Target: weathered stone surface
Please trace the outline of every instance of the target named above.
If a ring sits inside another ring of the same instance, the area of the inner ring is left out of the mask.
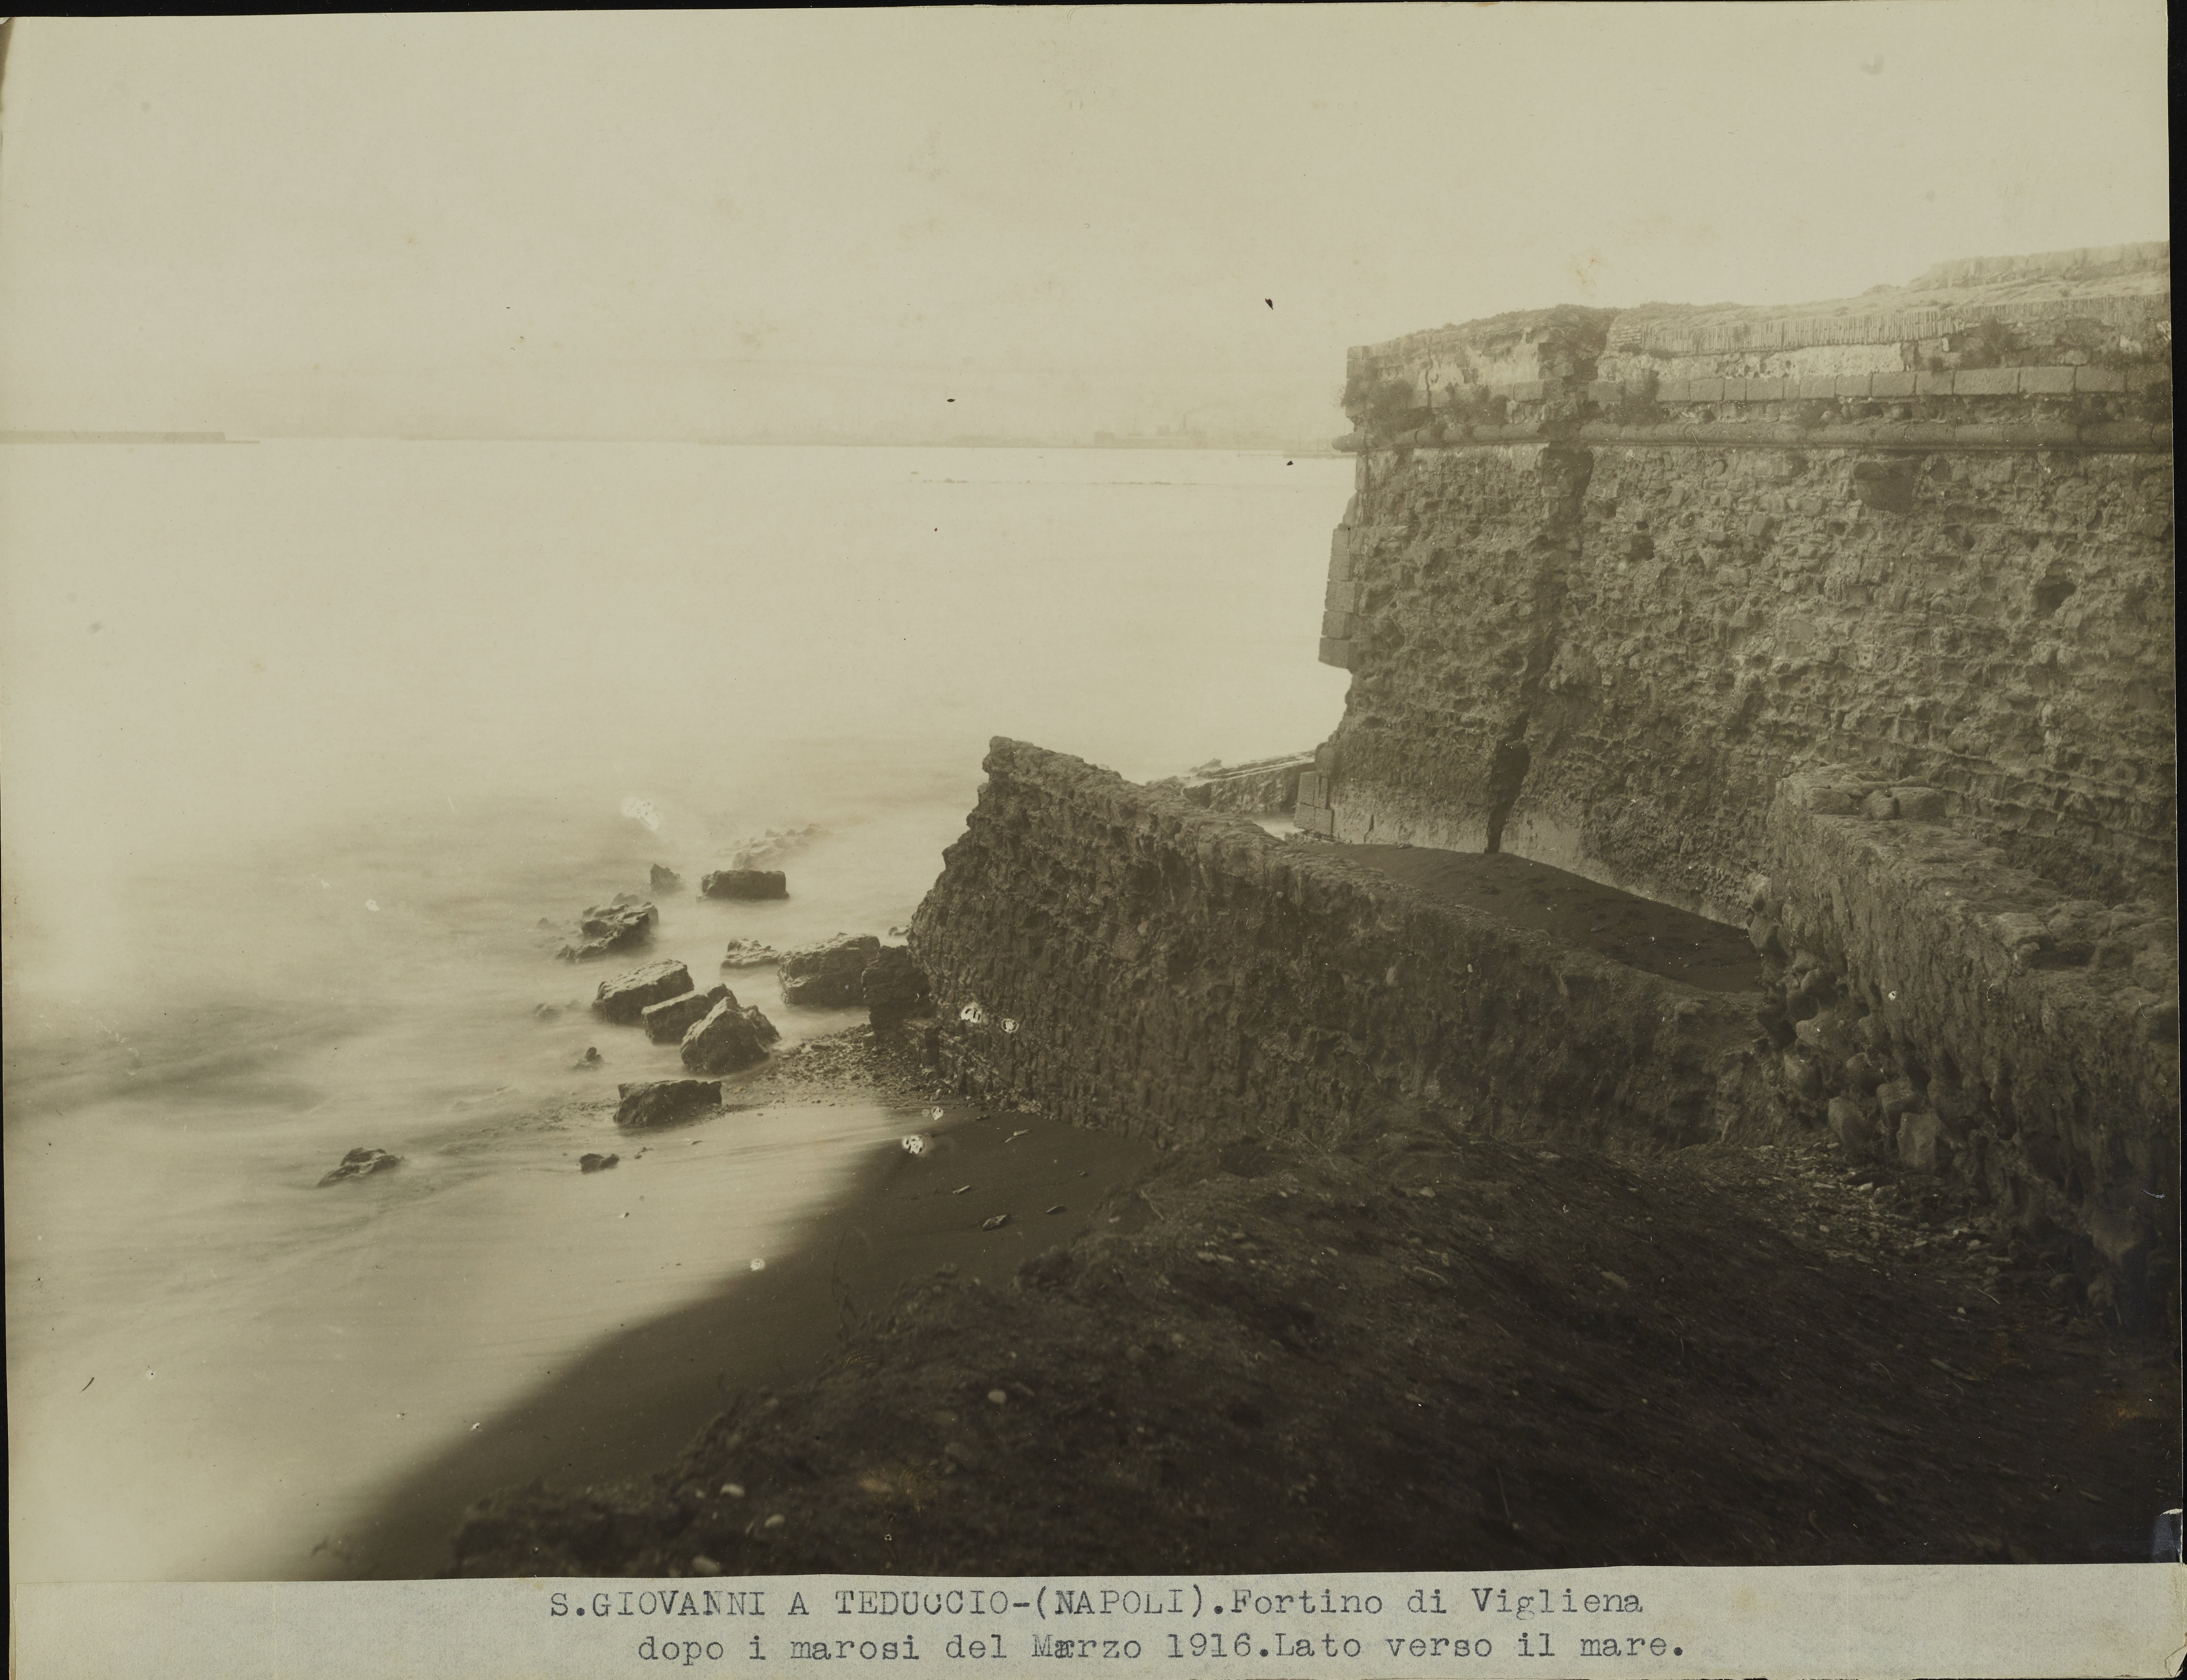
[[[732,938],[728,943],[721,965],[725,968],[736,969],[764,966],[779,962],[779,954],[772,946],[761,941]]]
[[[649,1041],[655,1042],[680,1042],[688,1029],[707,1014],[717,1003],[733,997],[727,986],[718,984],[703,992],[694,990],[645,1007],[640,1013],[640,1022]]]
[[[771,1045],[779,1041],[781,1036],[779,1031],[757,1006],[745,1006],[742,1012],[751,1026],[756,1041],[762,1045]]]
[[[2176,1245],[2179,1087],[2177,923],[2166,907],[2143,900],[2110,906],[2069,896],[1956,818],[1922,821],[1896,820],[1828,814],[1808,797],[1807,778],[1792,777],[1779,789],[1766,823],[1766,913],[1802,956],[1771,964],[1768,978],[1796,1022],[1806,1071],[1785,1070],[1788,1092],[1804,1102],[1869,1088],[1901,1163],[1964,1181],[1988,1205],[1993,1220],[2041,1242],[2061,1231],[2084,1235],[2072,1263],[2133,1317],[2169,1285],[2146,1256]],[[2093,1231],[2100,1207],[2132,1206],[2158,1238],[2126,1267],[2104,1260]]]
[[[401,1158],[383,1149],[363,1147],[349,1150],[339,1165],[323,1177],[318,1185],[322,1188],[350,1179],[368,1177],[400,1166]]]
[[[868,964],[860,976],[862,998],[869,1012],[870,1023],[876,1028],[891,1027],[918,1011],[930,994],[927,981],[907,947],[884,946]]]
[[[839,936],[784,952],[780,956],[778,971],[784,1002],[796,1006],[837,1007],[853,1005],[860,1002],[862,973],[880,952],[880,942],[875,936]]]
[[[1803,754],[1858,767],[1874,784],[1814,787],[1818,814],[1847,812],[1873,794],[1905,787],[1949,797],[1960,818],[2068,891],[2107,901],[2169,889],[2176,812],[2168,776],[2173,659],[2169,459],[2090,451],[1912,454],[1900,461],[1908,504],[1899,514],[1863,504],[1859,450],[1546,446],[1458,450],[1376,467],[1348,548],[1363,605],[1330,806],[1335,838],[1483,849],[1493,827],[1499,847],[1726,920],[1740,917],[1774,786]],[[1898,816],[1937,820],[1937,800],[1918,798]],[[1765,537],[1747,529],[1756,509],[1779,521]],[[2118,533],[2100,546],[2083,539],[2088,527]]]
[[[1204,808],[1245,815],[1278,816],[1290,813],[1299,802],[1302,773],[1310,773],[1313,754],[1303,752],[1234,766],[1203,767],[1184,776],[1167,778],[1149,784],[1175,791]],[[1349,591],[1349,584],[1330,584],[1332,605],[1337,590]],[[1338,635],[1343,632],[1324,631],[1324,635]]]
[[[691,991],[694,986],[687,968],[679,961],[658,962],[600,982],[591,1009],[606,1020],[621,1025],[639,1021],[644,1008]]]
[[[1828,1107],[1828,1124],[1830,1133],[1842,1149],[1856,1157],[1864,1158],[1874,1152],[1880,1133],[1876,1123],[1858,1101],[1841,1097],[1831,1098]]]
[[[731,997],[725,997],[701,1020],[690,1026],[682,1040],[681,1054],[684,1066],[695,1074],[724,1074],[737,1071],[763,1060],[767,1055],[756,1020]]]
[[[718,1080],[680,1078],[621,1084],[617,1087],[620,1101],[616,1117],[616,1124],[630,1128],[670,1123],[720,1104],[721,1085]]]
[[[630,895],[618,895],[613,904],[587,908],[581,919],[581,937],[557,952],[561,960],[582,961],[634,949],[649,941],[658,922],[655,907]]]
[[[1901,1116],[1897,1131],[1897,1145],[1899,1161],[1912,1171],[1935,1174],[1950,1165],[1950,1144],[1942,1121],[1937,1115],[1916,1110]]]
[[[987,786],[911,928],[911,952],[935,987],[944,1069],[968,1092],[1037,1103],[1075,1121],[1168,1139],[1253,1132],[1330,1143],[1422,1115],[1532,1132],[1625,1128],[1682,1140],[1713,1136],[1746,1103],[1754,994],[1701,993],[1420,891],[1316,846],[1283,843],[1246,819],[1218,815],[1063,756],[998,739],[986,759]]]
[[[732,868],[708,873],[703,876],[700,889],[702,896],[713,898],[737,900],[762,900],[787,898],[786,877],[783,872],[747,868]]]
[[[681,876],[676,870],[655,862],[649,867],[649,890],[657,892],[670,892],[680,890],[683,884]]]

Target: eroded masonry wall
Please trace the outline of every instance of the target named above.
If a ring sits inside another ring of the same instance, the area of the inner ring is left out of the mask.
[[[1756,995],[1701,992],[1441,901],[1315,846],[1278,840],[1256,824],[1024,743],[993,742],[978,803],[911,928],[910,941],[941,1010],[943,1065],[967,1093],[1032,1103],[1073,1121],[1167,1140],[1250,1134],[1329,1144],[1433,1114],[1453,1121],[1544,1133],[1616,1129],[1635,1138],[1685,1142],[1717,1135],[1751,1106]]]
[[[2003,1222],[2029,1233],[2070,1233],[2080,1240],[2079,1266],[2100,1304],[2139,1316],[2177,1284],[2179,1068],[2177,923],[2153,902],[2108,905],[2066,893],[1947,820],[1932,790],[1895,788],[1841,767],[1788,778],[1772,802],[1751,934],[1763,956],[1771,997],[1761,1019],[1782,1059],[1776,1071],[1790,1105],[1859,1158],[1883,1155],[1914,1172],[1957,1176],[1981,1189]]]
[[[1338,838],[1511,851],[1729,921],[1743,920],[1774,784],[1802,763],[1841,763],[1942,791],[1950,815],[2072,893],[2105,901],[2168,892],[2174,852],[2172,465],[2169,452],[2066,447],[1905,447],[1888,431],[1869,444],[1740,436],[1729,424],[1705,441],[1599,437],[1389,450],[1362,457],[1359,494],[1335,539],[1323,652],[1355,673],[1345,717],[1307,792],[1307,817]]]

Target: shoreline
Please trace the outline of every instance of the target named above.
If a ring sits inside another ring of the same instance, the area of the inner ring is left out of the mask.
[[[2057,1311],[2032,1258],[1969,1244],[1964,1203],[1948,1189],[1882,1168],[1850,1171],[1818,1140],[1649,1148],[1421,1125],[1326,1152],[1241,1138],[1162,1151],[1135,1183],[1119,1172],[1095,1214],[968,1267],[897,1267],[902,1287],[793,1386],[743,1394],[644,1475],[585,1485],[510,1478],[453,1536],[457,1574],[475,1577],[1342,1570],[1751,1564],[2057,1563],[2146,1559],[2151,1518],[2176,1488],[2178,1373],[2167,1338],[2114,1334]],[[1007,1115],[1009,1129],[1044,1125],[1095,1149],[1120,1137]]]
[[[1029,1255],[1083,1233],[1093,1208],[1154,1163],[1151,1145],[935,1095],[930,1075],[874,1044],[869,1028],[855,1028],[807,1044],[734,1087],[735,1100],[851,1094],[897,1110],[934,1145],[915,1156],[897,1142],[878,1146],[835,1200],[802,1224],[791,1245],[759,1273],[739,1273],[705,1300],[615,1333],[554,1377],[396,1481],[346,1543],[345,1579],[440,1579],[455,1571],[450,1542],[473,1503],[513,1486],[606,1487],[640,1482],[674,1458],[717,1417],[745,1396],[765,1396],[823,1376],[859,1324],[908,1284],[947,1267],[1000,1284]],[[999,1212],[1010,1222],[990,1233],[980,1223]]]

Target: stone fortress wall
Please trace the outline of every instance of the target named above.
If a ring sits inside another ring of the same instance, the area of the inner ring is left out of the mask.
[[[1751,930],[1773,986],[1757,1046],[1791,1114],[1833,1129],[1847,1149],[1965,1178],[2005,1219],[2071,1228],[2094,1245],[2103,1288],[2143,1292],[2176,1240],[2178,1087],[2173,493],[2168,246],[2140,245],[1942,265],[1908,287],[1793,309],[1550,310],[1444,329],[1352,352],[1346,393],[1358,491],[1333,540],[1320,657],[1353,673],[1344,721],[1299,784],[1299,825],[1333,839],[1512,852]]]

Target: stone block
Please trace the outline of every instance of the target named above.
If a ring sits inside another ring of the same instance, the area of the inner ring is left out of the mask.
[[[1681,402],[1689,400],[1690,380],[1680,379],[1659,381],[1656,395],[1657,401],[1663,402]]]
[[[1350,645],[1348,642],[1324,636],[1320,638],[1318,657],[1318,662],[1339,668],[1350,669]]]
[[[1324,742],[1314,749],[1313,760],[1316,771],[1324,778],[1333,777],[1337,768],[1337,749],[1334,742]]]
[[[1883,1115],[1887,1121],[1895,1121],[1901,1115],[1919,1108],[1921,1098],[1909,1081],[1899,1080],[1883,1083],[1876,1088],[1875,1095]]]
[[[1955,375],[1948,372],[1938,373],[1923,372],[1916,374],[1916,395],[1922,396],[1942,396],[1954,395]]]
[[[2074,388],[2075,368],[2066,366],[2050,367],[2025,368],[2018,369],[2018,389],[2022,394],[2038,395],[2068,395]]]
[[[2074,390],[2077,392],[2098,393],[2122,391],[2127,386],[2124,374],[2119,369],[2083,366],[2073,369]]]
[[[1820,1098],[1824,1087],[1821,1070],[1815,1062],[1805,1055],[1787,1052],[1782,1059],[1782,1070],[1786,1085],[1800,1097],[1812,1100]]]
[[[1358,584],[1349,582],[1330,582],[1325,586],[1324,610],[1350,612],[1357,606]]]
[[[1702,378],[1690,380],[1689,385],[1691,400],[1709,402],[1723,400],[1725,381],[1719,378]]]
[[[1331,547],[1328,576],[1331,582],[1346,582],[1352,577],[1350,532],[1345,526],[1339,526],[1332,533]]]
[[[1878,820],[1895,820],[1899,814],[1897,801],[1888,791],[1879,790],[1867,795],[1861,802],[1861,813],[1867,818]]]
[[[2013,368],[1987,368],[1983,369],[1960,369],[1954,374],[1954,395],[1960,396],[1999,396],[2014,394],[2019,388],[2019,375],[2022,370]]]
[[[1515,384],[1505,389],[1503,393],[1512,402],[1527,402],[1543,401],[1544,395],[1544,386],[1542,381],[1528,381]]]
[[[1897,803],[1897,815],[1903,821],[1939,822],[1945,820],[1947,814],[1947,795],[1942,790],[1927,787],[1906,787],[1892,789]]]
[[[1300,778],[1297,802],[1301,806],[1319,806],[1325,803],[1324,794],[1324,783],[1322,775],[1316,772],[1302,772]]]
[[[1597,380],[1590,383],[1588,388],[1588,399],[1599,407],[1613,406],[1621,402],[1624,394],[1623,386],[1619,381]]]
[[[2126,370],[2126,388],[2129,391],[2152,391],[2160,385],[2169,385],[2172,382],[2172,369],[2167,364],[2151,368],[2130,368]]]
[[[1350,638],[1356,615],[1347,611],[1325,611],[1323,616],[1321,635],[1325,638],[1335,640],[1345,640]]]
[[[1807,378],[1797,381],[1796,394],[1801,400],[1828,400],[1835,396],[1836,379],[1829,378]]]
[[[1778,401],[1786,400],[1794,396],[1797,382],[1790,379],[1779,378],[1748,381],[1750,400]]]
[[[1858,808],[1855,792],[1847,789],[1824,785],[1808,785],[1800,790],[1800,803],[1804,809],[1819,815],[1853,815]]]
[[[1838,376],[1832,380],[1834,396],[1840,398],[1867,399],[1871,394],[1871,378],[1868,375]]]
[[[1930,1173],[1942,1172],[1950,1165],[1951,1146],[1942,1120],[1934,1114],[1918,1110],[1906,1115],[1898,1121],[1897,1144],[1900,1163],[1914,1172]]]
[[[1910,370],[1894,373],[1879,373],[1870,376],[1870,395],[1876,398],[1898,398],[1911,397],[1916,394],[1916,374]]]
[[[1872,1153],[1879,1138],[1879,1127],[1858,1102],[1845,1098],[1832,1098],[1828,1106],[1828,1124],[1830,1133],[1842,1149],[1854,1156],[1865,1157]]]

